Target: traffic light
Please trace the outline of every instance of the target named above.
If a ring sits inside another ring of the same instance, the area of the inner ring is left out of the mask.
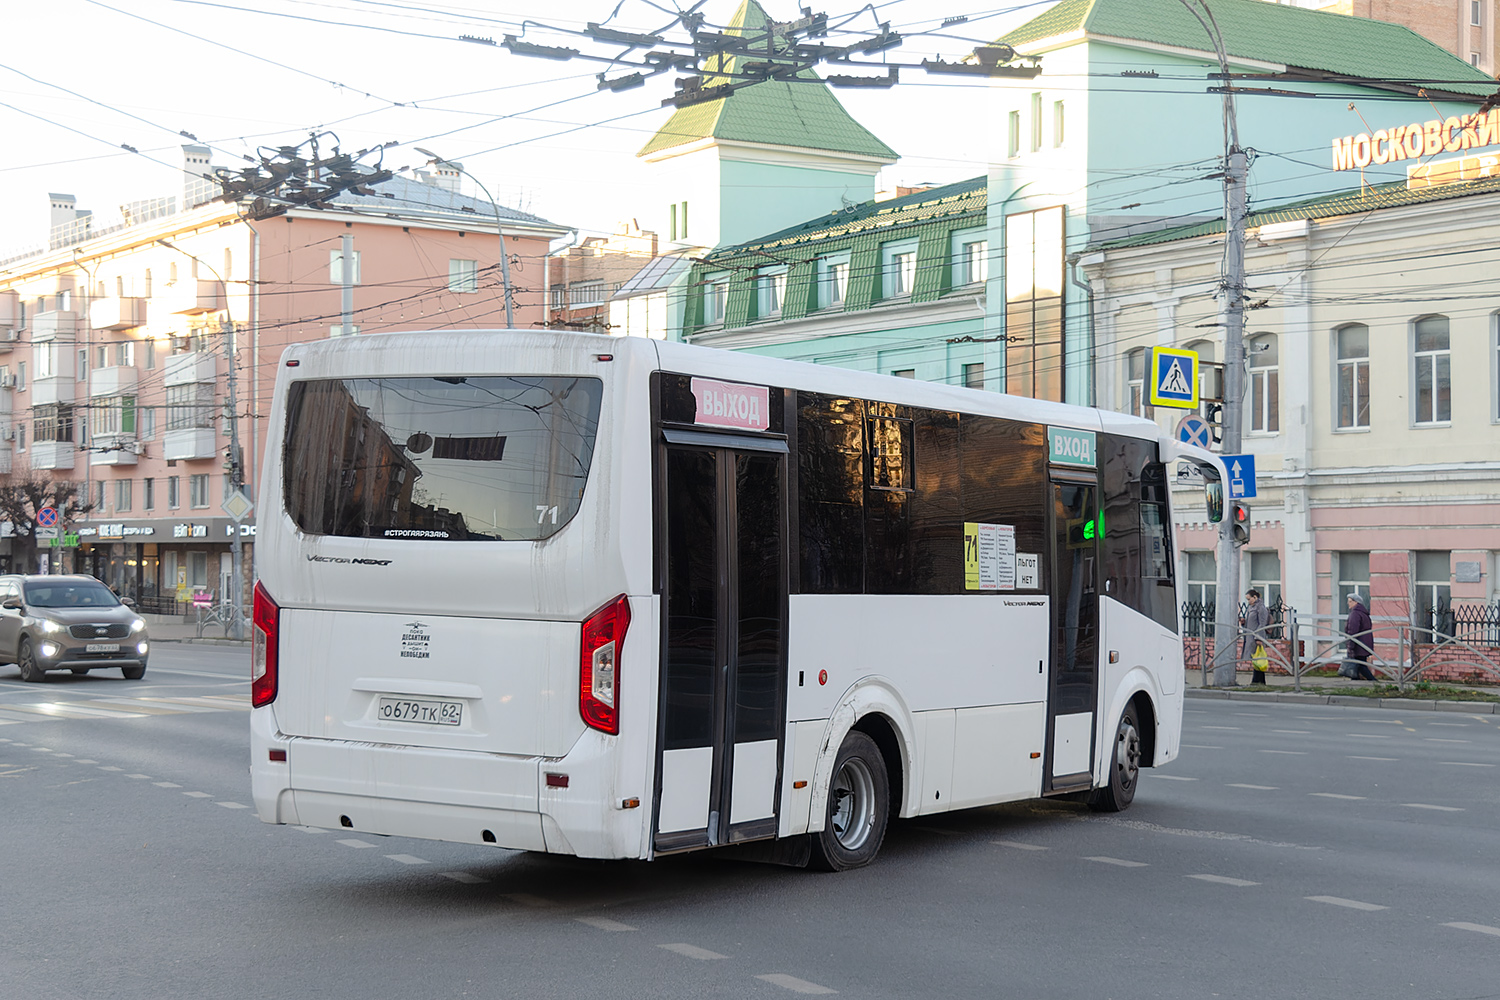
[[[1242,546],[1247,545],[1250,539],[1250,510],[1247,504],[1237,501],[1232,504],[1231,518],[1233,543]]]

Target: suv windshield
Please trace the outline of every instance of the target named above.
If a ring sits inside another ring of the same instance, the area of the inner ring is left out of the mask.
[[[48,608],[92,607],[114,607],[121,603],[112,592],[100,583],[92,581],[73,581],[69,582],[25,583],[24,588],[26,604],[33,607]]]
[[[369,538],[436,540],[540,540],[560,530],[577,513],[589,471],[599,419],[603,387],[598,378],[484,376],[315,380],[294,383],[289,392],[283,469],[285,510],[302,531],[313,534]]]

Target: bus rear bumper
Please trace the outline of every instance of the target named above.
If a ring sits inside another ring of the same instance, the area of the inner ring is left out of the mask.
[[[644,821],[650,808],[621,809],[612,792],[614,753],[607,737],[587,733],[564,758],[527,757],[338,740],[290,737],[276,731],[272,708],[252,711],[252,791],[259,819],[265,822],[601,858],[644,858]],[[567,775],[565,787],[548,786],[548,775]],[[284,751],[285,761],[271,761],[274,750]]]

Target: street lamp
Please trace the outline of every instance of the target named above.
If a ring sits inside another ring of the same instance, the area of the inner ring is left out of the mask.
[[[507,328],[514,328],[511,295],[511,285],[508,264],[508,255],[504,242],[504,237],[499,207],[493,196],[480,180],[457,163],[443,158],[430,150],[414,146],[416,152],[428,157],[430,165],[449,168],[470,178],[488,198],[494,211],[497,227],[497,233],[500,243],[500,258],[502,274],[506,323]]]

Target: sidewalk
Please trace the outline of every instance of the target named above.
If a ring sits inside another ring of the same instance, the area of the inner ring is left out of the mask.
[[[249,639],[237,640],[224,638],[224,629],[216,623],[206,626],[202,639],[198,637],[198,625],[184,623],[182,616],[170,616],[143,614],[142,617],[148,622],[148,633],[152,642],[180,642],[249,647]],[[247,622],[246,626],[247,634],[249,626]]]
[[[1350,693],[1355,690],[1368,691],[1372,685],[1367,681],[1358,681],[1336,676],[1303,676],[1300,693],[1294,689],[1293,680],[1289,675],[1268,673],[1265,686],[1249,684],[1251,674],[1247,671],[1238,672],[1236,686],[1221,688],[1202,686],[1202,668],[1190,667],[1187,672],[1186,697],[1196,698],[1286,702],[1304,704],[1346,705],[1369,708],[1397,708],[1409,711],[1436,711],[1491,715],[1500,714],[1500,702],[1428,699],[1412,697],[1392,697],[1382,698]],[[1500,691],[1475,685],[1466,686],[1500,695]]]

